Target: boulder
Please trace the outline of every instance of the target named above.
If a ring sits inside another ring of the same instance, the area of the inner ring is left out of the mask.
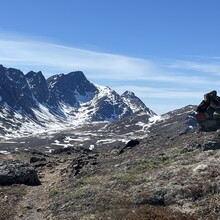
[[[27,163],[22,162],[18,160],[6,160],[8,161],[3,161],[0,165],[0,185],[7,185],[18,184],[35,185],[39,185],[40,183],[38,176],[34,168],[34,167]]]
[[[46,161],[46,159],[47,158],[34,156],[30,158],[30,163],[35,163],[39,161]]]
[[[87,170],[91,170],[91,167],[98,164],[99,162],[99,155],[95,153],[93,154],[88,155],[86,154],[79,154],[72,162],[70,166],[71,168],[71,172],[70,177],[78,176],[78,175],[82,173],[82,170],[84,170],[86,174],[89,171]],[[83,168],[87,167],[86,168],[86,169]]]
[[[147,191],[143,189],[137,189],[133,192],[132,203],[136,205],[149,205],[160,206],[164,206],[165,204],[165,197],[167,193],[167,189],[163,188],[159,189],[155,190],[157,191]]]
[[[199,122],[199,130],[202,131],[208,132],[213,131],[215,131],[219,129],[220,127],[220,120],[218,119],[208,119],[206,120],[205,120],[201,122]]]
[[[92,152],[93,151],[87,148],[81,147],[77,147],[69,146],[67,147],[63,147],[55,149],[52,152],[52,154],[67,154],[78,153],[87,154]]]
[[[130,149],[140,144],[140,141],[136,139],[131,139],[133,140],[128,141],[126,145],[124,146],[114,146],[111,150],[110,148],[109,154],[114,156],[119,155],[125,152],[125,150]]]
[[[135,147],[135,146],[140,144],[140,141],[136,139],[133,139],[131,140],[125,145],[124,150],[126,148],[130,148]]]
[[[45,157],[39,156],[34,156],[30,158],[30,163],[34,165],[34,167],[38,167],[47,165],[48,163]]]
[[[192,143],[190,143],[185,146],[181,151],[181,153],[193,152],[194,151],[197,149],[200,149],[202,147],[201,144],[200,144],[196,142]]]
[[[218,141],[208,141],[204,143],[202,147],[203,149],[203,151],[214,150],[219,150],[220,148],[220,142]]]
[[[123,147],[119,146],[115,146],[109,150],[109,154],[113,156],[116,156],[121,154],[125,152],[124,151]]]

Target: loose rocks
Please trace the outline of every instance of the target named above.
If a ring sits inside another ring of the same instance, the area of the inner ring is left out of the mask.
[[[0,165],[0,185],[7,185],[18,184],[35,185],[39,185],[40,183],[38,176],[34,168],[30,164],[22,162],[18,160],[12,161],[14,160],[6,160],[8,161],[3,161]]]

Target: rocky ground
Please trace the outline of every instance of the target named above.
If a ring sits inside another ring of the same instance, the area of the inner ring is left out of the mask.
[[[15,138],[7,141],[1,140],[1,150],[8,151],[0,154],[0,220],[8,220],[61,220],[65,219],[82,220],[96,219],[129,220],[141,220],[150,219],[162,220],[219,219],[220,213],[220,130],[209,132],[203,132],[199,131],[194,119],[193,106],[187,106],[186,108],[166,114],[157,121],[151,121],[144,115],[136,115],[111,124],[87,124],[75,130],[70,130],[47,136]]]
[[[32,186],[21,184],[16,184],[0,187],[0,219],[60,219],[129,219],[133,220],[152,219],[219,219],[220,205],[220,136],[220,131],[212,132],[177,133],[163,132],[159,129],[145,138],[119,146],[111,147],[105,151],[89,150],[82,147],[72,147],[60,148],[52,154],[46,154],[36,151],[22,151],[0,156],[1,161],[13,159],[31,163],[35,167],[41,184],[36,186]]]

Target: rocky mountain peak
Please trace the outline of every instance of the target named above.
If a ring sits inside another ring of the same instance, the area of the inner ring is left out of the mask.
[[[20,70],[12,68],[7,68],[1,67],[1,71],[0,92],[1,98],[5,105],[9,106],[14,110],[22,112],[22,114],[25,113],[34,116],[33,112],[31,108],[37,108],[37,105],[34,99],[30,88],[28,84],[24,74]]]
[[[120,96],[125,97],[136,97],[134,92],[130,91],[126,91]]]
[[[93,100],[94,106],[96,110],[92,115],[92,120],[95,121],[114,121],[132,114],[132,111],[130,107],[126,104],[118,93],[110,88],[106,86],[107,87],[102,86],[98,86],[98,91]]]
[[[23,72],[17,69],[13,68],[6,68],[5,71],[5,73],[9,79],[15,81],[13,82],[18,82],[25,83],[25,79],[24,74]]]
[[[6,69],[5,68],[4,66],[0,64],[0,72],[2,72]]]
[[[66,75],[66,76],[70,77],[74,77],[74,79],[82,80],[82,79],[86,80],[86,78],[83,72],[81,71],[73,71],[75,72],[71,72]]]
[[[46,80],[41,71],[37,72],[31,71],[29,72],[25,75],[25,76],[29,83],[33,86],[35,86],[39,84],[46,84]]]
[[[46,80],[41,71],[38,72],[30,71],[25,76],[31,89],[34,96],[39,103],[45,103],[49,96],[49,91],[47,85]]]
[[[129,91],[125,91],[121,96],[121,97],[126,104],[132,109],[133,113],[141,111],[148,113],[150,117],[151,116],[156,115],[153,111],[146,107],[146,106],[133,92]]]
[[[44,78],[45,79],[42,72],[40,71],[36,72],[32,71],[30,71],[24,76],[27,78],[35,78],[33,79],[37,78],[35,79],[40,79]]]
[[[47,79],[48,87],[49,87],[49,91],[55,95],[59,102],[62,102],[68,104],[77,108],[79,107],[79,101],[82,101],[84,96],[86,101],[87,99],[88,101],[88,97],[93,97],[95,96],[90,94],[92,93],[94,94],[97,90],[97,88],[89,81],[87,79],[84,74],[80,71],[75,71],[77,72],[71,72],[67,74],[62,74],[53,76]]]
[[[148,110],[144,104],[133,92],[126,92],[121,96],[115,91],[108,87],[100,87],[96,86],[87,79],[83,72],[79,71],[71,72],[67,74],[60,74],[52,76],[47,79],[46,80],[42,72],[29,71],[25,76],[22,71],[12,68],[7,68],[0,66],[1,79],[0,84],[0,99],[3,107],[0,106],[0,123],[2,123],[2,130],[8,130],[4,127],[7,123],[7,128],[13,126],[14,131],[21,126],[25,127],[22,122],[26,121],[36,123],[41,126],[49,126],[52,124],[57,123],[59,126],[66,122],[75,124],[75,122],[80,123],[87,121],[115,121],[131,115],[135,112],[140,111],[149,111],[149,116],[153,115],[152,111]],[[3,115],[4,120],[1,121],[1,115]],[[10,110],[5,110],[9,106]],[[14,115],[16,115],[16,120],[14,119]]]

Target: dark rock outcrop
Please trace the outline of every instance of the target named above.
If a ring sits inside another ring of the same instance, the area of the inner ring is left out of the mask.
[[[165,196],[167,192],[167,190],[165,189],[159,189],[158,191],[154,192],[150,192],[146,194],[145,194],[141,191],[134,192],[133,195],[133,200],[132,202],[136,205],[149,205],[160,206],[164,206],[165,204]]]
[[[37,156],[34,156],[30,158],[30,162],[33,166],[34,164],[34,167],[45,166],[47,163],[48,165],[48,163],[45,157],[39,156],[41,157]]]
[[[79,174],[83,175],[87,174],[87,173],[91,168],[91,166],[97,165],[99,162],[99,155],[97,153],[93,153],[91,154],[81,154],[76,157],[72,162],[71,167],[71,172],[70,177],[74,177],[79,175]],[[85,168],[86,166],[86,170]]]
[[[202,131],[208,132],[213,131],[215,131],[219,129],[220,127],[220,120],[218,119],[206,119],[206,120],[199,122],[199,130]]]
[[[85,75],[80,71],[75,71],[77,72],[72,72],[66,75],[62,74],[56,75],[51,77],[47,79],[49,90],[55,96],[58,101],[58,102],[62,102],[75,107],[79,107],[79,101],[80,97],[86,97],[88,100],[93,98],[94,93],[97,92],[97,88],[90,82],[86,79]]]
[[[9,185],[16,184],[35,185],[39,185],[40,183],[38,176],[34,168],[30,164],[22,162],[18,160],[12,161],[14,160],[9,160],[7,161],[2,161],[4,162],[0,164],[0,185]]]
[[[129,141],[128,141],[126,145],[124,146],[115,146],[109,151],[110,155],[119,155],[125,152],[125,150],[131,149],[132,148],[140,144],[140,141],[136,139],[134,139]]]
[[[132,139],[134,140],[130,140],[125,146],[124,149],[129,148],[135,147],[135,146],[140,144],[140,141],[136,139]]]
[[[24,74],[19,70],[12,68],[6,68],[2,66],[0,69],[1,80],[0,83],[0,90],[2,106],[0,106],[0,109],[6,105],[5,103],[7,103],[7,107],[20,112],[23,114],[27,114],[31,116],[35,119],[36,119],[33,111],[32,108],[38,108],[38,106],[35,100],[33,97],[31,89],[29,86]]]
[[[25,76],[28,82],[34,96],[38,102],[44,104],[42,103],[47,103],[47,101],[49,97],[49,91],[47,85],[46,80],[43,75],[42,72],[37,72],[29,71]]]
[[[73,153],[80,154],[86,154],[92,152],[91,150],[83,147],[73,147],[67,146],[69,147],[63,147],[55,149],[52,152],[52,154],[69,154]]]
[[[204,151],[211,150],[216,150],[220,149],[220,141],[207,141],[209,142],[205,142],[202,147]]]
[[[194,151],[197,149],[199,149],[203,146],[199,143],[195,142],[194,143],[190,143],[185,146],[180,152],[181,153],[193,152]]]

